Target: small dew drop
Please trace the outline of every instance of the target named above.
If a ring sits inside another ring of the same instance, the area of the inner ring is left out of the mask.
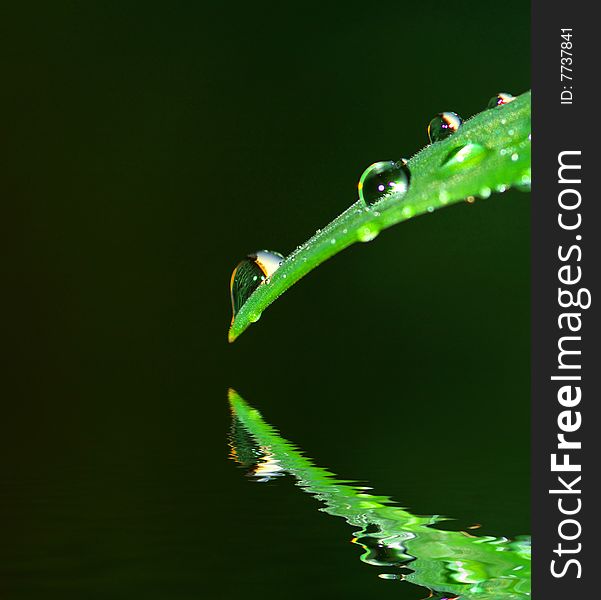
[[[439,201],[443,204],[447,204],[450,200],[450,194],[445,189],[441,189],[439,193]]]
[[[521,177],[519,182],[514,186],[517,190],[526,192],[531,191],[531,171],[529,168]]]
[[[481,198],[486,199],[490,197],[492,192],[492,190],[488,187],[484,187],[480,190],[479,194]]]
[[[428,206],[427,209],[428,212],[430,213],[434,212],[434,207],[432,206]]]
[[[429,123],[427,130],[430,143],[438,142],[456,133],[462,124],[462,120],[460,116],[453,112],[442,112],[435,116]]]
[[[471,204],[475,203],[476,198],[472,195],[466,197],[466,201]]]
[[[334,239],[333,237],[330,242],[332,244],[330,245],[335,245],[336,241],[335,237]]]
[[[359,196],[367,208],[391,194],[398,194],[403,195],[408,191],[410,180],[410,171],[406,164],[401,161],[396,162],[392,161],[382,161],[373,164],[364,171],[359,181],[358,186]]]
[[[505,92],[499,92],[497,95],[492,97],[488,103],[487,108],[494,108],[498,106],[502,106],[511,102],[516,99],[512,94]]]
[[[402,216],[408,219],[414,216],[414,211],[411,207],[407,206],[404,206],[401,212]]]
[[[379,229],[375,224],[370,224],[361,227],[358,231],[358,237],[359,241],[364,242],[369,242],[376,238],[379,233]]]
[[[379,575],[378,573],[378,577],[385,580],[399,580],[402,578],[401,574],[384,573],[380,573]]]
[[[497,192],[502,193],[506,191],[507,189],[507,185],[503,184],[499,184],[495,188]]]
[[[518,153],[513,153],[511,157],[511,160],[514,162],[518,160],[519,158],[519,157]]]

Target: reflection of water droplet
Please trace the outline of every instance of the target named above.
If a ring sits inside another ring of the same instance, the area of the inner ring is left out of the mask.
[[[462,123],[462,119],[455,112],[442,112],[431,120],[428,126],[428,136],[431,143],[437,142],[446,138],[453,134],[458,130]]]
[[[487,108],[492,108],[504,105],[511,102],[516,99],[512,94],[505,92],[500,92],[495,96],[491,98],[488,104]]]
[[[359,197],[369,207],[391,193],[398,194],[404,194],[408,190],[410,179],[410,173],[408,167],[401,161],[396,162],[392,161],[382,161],[373,164],[364,171],[359,181],[358,185]]]
[[[378,576],[379,578],[387,580],[399,580],[402,578],[401,574],[387,573],[380,573]]]
[[[354,542],[363,547],[365,551],[361,558],[362,561],[375,566],[401,566],[406,560],[393,548],[391,548],[382,543],[377,537],[367,535],[355,539]]]
[[[443,169],[450,171],[457,171],[463,169],[472,167],[481,162],[486,156],[488,152],[486,148],[479,144],[469,143],[458,147],[457,147],[450,151],[441,165]]]
[[[284,258],[281,254],[264,250],[262,250],[248,256],[238,264],[232,273],[230,284],[230,289],[233,317],[236,315],[242,306],[253,292],[262,284],[267,281],[279,267]],[[255,321],[259,319],[261,315],[259,314],[251,315],[250,319]]]
[[[234,418],[231,426],[228,443],[230,447],[229,458],[235,461],[239,465],[247,470],[247,476],[258,482],[264,483],[281,476],[285,474],[284,470],[269,446],[259,446],[257,442],[244,426],[244,425]]]
[[[260,449],[261,455],[255,467],[247,475],[253,478],[258,482],[263,483],[267,482],[276,477],[279,477],[285,474],[284,470],[268,446],[261,446]]]

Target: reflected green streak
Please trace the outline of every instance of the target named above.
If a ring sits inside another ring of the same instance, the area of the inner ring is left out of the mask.
[[[412,176],[410,186],[406,194],[391,194],[370,208],[366,208],[359,200],[285,259],[268,284],[260,285],[251,295],[236,315],[229,330],[228,338],[231,343],[253,322],[257,321],[267,307],[294,284],[316,267],[353,243],[372,240],[384,229],[406,220],[464,200],[470,196],[487,198],[494,191],[503,191],[512,186],[529,187],[531,158],[530,141],[530,91],[506,105],[483,111],[465,122],[457,133],[444,140],[427,146],[407,162]],[[461,168],[442,167],[453,150],[468,143],[483,149],[476,162],[473,153]]]
[[[229,390],[229,399],[236,427],[241,427],[250,437],[255,448],[249,449],[247,442],[235,435],[232,440],[232,458],[245,464],[255,463],[257,476],[264,478],[286,472],[294,476],[302,488],[324,503],[323,511],[335,516],[343,517],[350,525],[359,528],[353,541],[365,549],[360,559],[370,564],[388,567],[388,572],[402,574],[402,579],[434,591],[436,599],[459,597],[464,600],[524,600],[530,596],[530,543],[528,538],[513,540],[488,536],[474,537],[463,532],[447,531],[431,528],[433,524],[444,520],[439,517],[417,516],[394,504],[389,497],[367,493],[365,488],[338,480],[328,470],[318,467],[295,446],[286,440],[234,391]]]

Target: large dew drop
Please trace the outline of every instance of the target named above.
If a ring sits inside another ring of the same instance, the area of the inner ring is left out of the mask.
[[[428,126],[428,136],[431,143],[440,141],[456,133],[462,124],[462,120],[460,116],[453,112],[442,112],[431,120]]]
[[[248,256],[237,265],[232,273],[230,283],[230,288],[232,307],[232,322],[240,309],[252,293],[271,276],[277,270],[284,259],[282,255],[276,252],[262,250]]]
[[[391,161],[382,161],[373,164],[365,170],[360,179],[358,185],[359,198],[369,207],[379,201],[389,194],[405,194],[409,188],[410,178],[410,172],[404,161],[402,160],[397,162]]]

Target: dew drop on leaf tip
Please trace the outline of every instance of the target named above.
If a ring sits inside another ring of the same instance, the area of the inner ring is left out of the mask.
[[[461,126],[463,121],[459,115],[453,112],[442,112],[435,116],[430,122],[427,129],[429,139],[431,143],[437,142],[447,138],[457,132]]]
[[[276,252],[264,250],[260,250],[248,256],[237,264],[232,273],[230,281],[230,289],[232,308],[232,320],[249,297],[259,286],[267,282],[279,267],[284,259],[283,255]]]
[[[358,186],[359,198],[367,207],[371,206],[385,197],[390,194],[405,194],[409,188],[410,178],[410,173],[406,160],[402,159],[398,161],[383,161],[377,162],[368,167],[363,173],[359,181]]]

